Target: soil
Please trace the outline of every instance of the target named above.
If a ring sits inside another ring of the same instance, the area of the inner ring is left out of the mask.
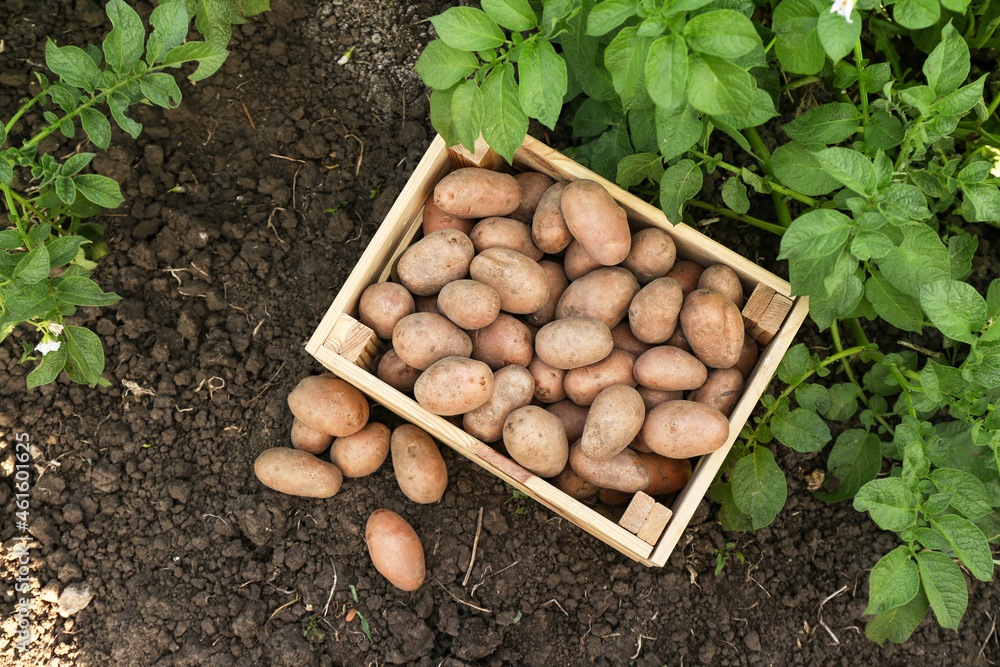
[[[724,533],[706,500],[666,568],[639,566],[534,502],[513,497],[499,480],[446,449],[451,482],[440,504],[419,506],[404,500],[388,466],[325,501],[288,497],[263,488],[251,466],[263,449],[287,444],[292,420],[284,398],[302,377],[323,370],[302,348],[432,139],[425,88],[411,68],[430,36],[427,18],[448,6],[442,2],[275,0],[267,15],[234,30],[232,53],[220,73],[197,85],[183,84],[185,103],[170,112],[144,107],[133,114],[145,127],[137,142],[116,132],[112,149],[95,160],[95,169],[121,182],[126,205],[101,217],[110,251],[94,277],[124,298],[110,308],[81,310],[74,323],[94,328],[104,341],[112,387],[90,390],[65,380],[27,392],[18,333],[0,347],[0,536],[4,552],[0,665],[158,666],[175,665],[626,665],[967,665],[1000,661],[994,621],[999,613],[996,588],[972,581],[969,608],[957,634],[926,619],[905,645],[876,646],[863,636],[868,570],[896,541],[846,504],[820,504],[806,489],[805,475],[825,463],[819,455],[779,454],[790,481],[789,502],[772,526],[751,535]],[[6,0],[1,26],[0,117],[7,118],[40,69],[45,37],[83,46],[111,29],[95,0]],[[398,511],[410,521],[425,544],[429,580],[414,594],[396,590],[372,568],[362,537],[367,516],[379,506]],[[25,654],[15,652],[14,548],[23,533],[14,526],[14,444],[29,436],[34,466],[30,496],[31,623],[36,639]],[[774,239],[723,220],[704,227],[707,233],[781,274]],[[63,619],[54,600],[72,585],[88,585],[95,596],[85,609]],[[482,507],[483,529],[468,584],[463,584]],[[77,143],[54,139],[45,148],[63,156]],[[716,554],[732,541],[723,573],[715,575]],[[376,405],[374,418],[393,419]]]

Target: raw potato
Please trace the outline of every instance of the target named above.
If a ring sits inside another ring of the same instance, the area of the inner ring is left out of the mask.
[[[578,442],[570,447],[569,464],[580,478],[601,488],[608,488],[630,493],[634,493],[648,487],[650,480],[650,473],[635,451],[626,449],[610,459],[599,461],[591,459],[584,454],[580,443]]]
[[[603,390],[593,402],[585,423],[583,435],[580,442],[583,453],[591,459],[608,460],[629,446],[641,429],[645,415],[645,409],[641,396],[631,385],[617,384]]]
[[[699,278],[698,288],[715,290],[723,293],[732,301],[737,308],[742,308],[744,303],[743,286],[736,272],[729,266],[722,264],[716,264],[706,268]]]
[[[500,311],[500,300],[495,290],[487,285],[473,280],[462,279],[451,282],[443,287],[437,297],[438,310],[446,317],[462,329],[469,330],[477,330],[489,325],[496,319]]]
[[[684,292],[685,296],[696,289],[701,275],[703,271],[703,267],[694,262],[684,260],[676,262],[667,275],[677,281],[681,286]]]
[[[509,217],[530,225],[541,198],[554,182],[552,178],[545,174],[538,172],[523,172],[513,175],[522,189],[522,198],[521,205]]]
[[[622,264],[632,272],[640,283],[645,284],[662,277],[666,276],[674,265],[676,258],[676,245],[668,233],[656,227],[651,227],[639,231],[632,235],[632,243],[630,252]]]
[[[359,303],[359,318],[361,323],[371,328],[380,339],[391,339],[393,329],[398,321],[404,317],[415,312],[415,305],[412,295],[401,285],[397,283],[386,282],[369,285],[361,295]]]
[[[287,400],[290,409],[294,416],[312,429],[336,437],[349,435],[358,431],[367,423],[369,416],[369,408],[367,399],[358,389],[331,374],[303,378],[289,395]]]
[[[598,493],[598,499],[600,503],[612,507],[617,507],[625,504],[631,501],[635,494],[633,493],[628,493],[612,489],[600,489]]]
[[[300,419],[294,418],[290,436],[291,443],[294,448],[309,452],[314,455],[319,455],[326,451],[330,446],[334,439],[332,436],[313,429],[306,425]]]
[[[625,384],[634,387],[637,383],[633,374],[633,369],[636,358],[630,353],[614,348],[611,353],[604,359],[594,364],[566,371],[563,386],[566,396],[575,403],[582,406],[590,406],[601,392],[612,385]]]
[[[499,295],[502,310],[517,314],[529,314],[541,309],[549,299],[549,287],[545,270],[535,261],[522,254],[507,248],[489,248],[476,256],[471,262],[470,273],[473,279],[493,287]]]
[[[580,501],[585,501],[592,500],[598,492],[598,486],[584,480],[573,471],[571,467],[568,466],[555,477],[550,480],[551,484],[573,498]]]
[[[375,472],[385,462],[390,450],[390,429],[382,423],[371,422],[355,434],[338,438],[334,442],[329,454],[331,462],[341,470],[344,476],[353,478],[366,476]]]
[[[422,371],[405,363],[398,355],[394,349],[389,349],[380,360],[377,369],[377,375],[379,379],[401,392],[407,393],[411,392],[416,381]]]
[[[650,472],[652,482],[642,491],[651,496],[664,495],[680,491],[692,477],[692,464],[690,459],[672,459],[653,453],[639,453],[639,457],[646,465]]]
[[[566,249],[563,265],[567,278],[571,281],[575,280],[592,271],[600,268],[604,266],[592,258],[578,241],[573,240]]]
[[[658,405],[669,400],[679,400],[683,398],[683,391],[679,390],[667,391],[652,389],[638,385],[637,390],[642,398],[647,412],[651,410]]]
[[[541,309],[525,316],[530,324],[540,327],[554,320],[556,307],[569,282],[562,266],[556,262],[549,260],[543,260],[538,263],[544,270],[549,288],[549,296],[546,303]]]
[[[566,466],[569,448],[565,430],[559,418],[542,408],[530,405],[512,411],[503,425],[503,440],[509,455],[520,465],[543,478],[553,477],[560,473]]]
[[[342,486],[343,476],[341,472],[335,465],[325,462],[308,452],[297,449],[281,447],[266,450],[257,457],[254,464],[254,470],[257,477],[263,484],[276,491],[290,495],[315,498],[329,498],[336,494]]]
[[[580,406],[567,399],[553,404],[546,407],[546,410],[558,417],[562,423],[566,432],[568,441],[575,442],[582,437],[584,427],[587,415],[590,407]]]
[[[522,188],[512,175],[481,168],[470,167],[455,170],[439,181],[434,190],[434,203],[444,212],[463,218],[482,218],[494,216],[506,216],[514,212],[520,206],[522,198]]]
[[[441,210],[433,201],[433,192],[426,200],[423,211],[422,226],[422,232],[425,237],[432,232],[444,229],[455,229],[468,235],[475,225],[475,221],[450,215]]]
[[[498,217],[489,217],[478,222],[469,236],[473,243],[477,253],[492,247],[504,247],[520,253],[536,261],[542,259],[543,253],[532,241],[531,228],[526,224],[510,218]]]
[[[666,344],[675,347],[677,347],[687,352],[692,352],[691,347],[684,335],[683,329],[678,326],[675,330],[673,335],[666,341]]]
[[[565,370],[552,367],[547,364],[536,355],[527,368],[534,380],[534,398],[543,403],[556,403],[565,399],[566,395],[564,388],[564,378],[566,374]]]
[[[509,365],[494,373],[494,389],[488,401],[478,408],[464,414],[462,426],[466,432],[484,442],[491,443],[502,439],[504,423],[509,414],[515,410],[528,405],[531,401],[534,393],[535,384],[531,374],[525,367],[518,365]]]
[[[611,329],[615,349],[620,349],[638,357],[653,346],[643,342],[636,338],[632,332],[627,321],[623,321]]]
[[[416,503],[427,504],[439,501],[446,490],[448,479],[447,467],[436,444],[429,434],[414,425],[405,424],[392,431],[390,445],[393,467],[398,485],[406,497]]]
[[[431,313],[443,316],[438,306],[437,299],[437,294],[422,296],[416,296],[414,299],[417,313]]]
[[[402,360],[410,366],[423,370],[439,360],[451,356],[469,357],[473,350],[473,341],[468,335],[445,317],[431,313],[415,313],[399,320],[393,332],[392,339],[393,348]]]
[[[565,249],[573,239],[563,217],[560,204],[562,193],[569,181],[558,181],[544,192],[535,210],[532,222],[532,238],[536,246],[544,252],[550,254],[556,254]]]
[[[628,310],[629,323],[633,334],[640,341],[651,344],[659,344],[668,340],[673,334],[676,328],[679,314],[683,304],[684,294],[680,284],[672,278],[663,277],[654,280],[642,288],[632,300]]]
[[[743,348],[740,358],[734,367],[740,370],[745,382],[746,381],[756,365],[759,354],[759,349],[757,344],[751,336],[745,334]]]
[[[494,386],[493,374],[490,368],[483,362],[462,357],[452,356],[436,362],[426,369],[417,380],[414,387],[414,395],[418,403],[427,410],[441,416],[459,415],[477,408],[484,404],[492,394]]]
[[[571,183],[564,189],[560,202],[563,215],[567,226],[574,237],[594,260],[605,266],[611,266],[621,263],[628,255],[631,245],[631,235],[625,210],[621,208],[605,188],[595,181],[581,179]]]
[[[472,242],[466,234],[454,229],[445,229],[428,234],[408,248],[400,257],[397,264],[397,271],[402,285],[415,295],[426,296],[436,294],[449,282],[466,277],[475,253],[475,249]]]
[[[699,359],[679,348],[665,345],[652,348],[637,359],[633,370],[635,378],[641,386],[664,391],[692,390],[702,386],[707,378],[708,370]]]
[[[543,361],[551,366],[567,370],[596,363],[609,355],[613,348],[613,341],[610,330],[605,323],[593,318],[567,318],[546,324],[538,332],[535,339],[535,352]]]
[[[715,408],[728,418],[742,395],[744,387],[744,380],[740,371],[736,367],[727,369],[714,369],[709,372],[707,381],[689,396],[689,400],[706,404]]]
[[[471,357],[486,363],[494,372],[508,365],[514,364],[527,367],[533,357],[533,333],[522,321],[502,312],[491,324],[474,332],[472,336],[473,347]]]
[[[624,319],[629,311],[629,305],[639,291],[639,284],[628,270],[620,267],[608,267],[595,270],[570,283],[563,293],[556,307],[555,316],[556,320],[574,317],[590,317],[601,320],[611,329]]]
[[[745,334],[743,318],[739,310],[727,296],[714,290],[698,289],[687,296],[679,318],[684,334],[694,353],[705,365],[714,368],[730,368],[738,362],[742,353]]]
[[[729,436],[730,425],[728,420],[721,412],[710,406],[692,401],[678,400],[662,403],[647,414],[642,431],[643,440],[656,453],[669,458],[687,458],[711,453],[724,445]]]
[[[416,591],[425,580],[425,561],[423,547],[415,531],[402,517],[388,509],[378,509],[373,512],[366,523],[365,538],[373,565],[391,584],[404,591]]]

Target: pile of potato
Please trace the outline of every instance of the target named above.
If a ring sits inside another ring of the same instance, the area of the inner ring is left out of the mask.
[[[378,364],[377,377],[404,393],[411,393],[424,409],[452,419],[474,437],[503,449],[518,463],[580,500],[622,503],[639,490],[655,496],[677,492],[691,477],[690,458],[716,451],[729,437],[729,416],[757,359],[757,344],[743,333],[743,288],[734,270],[721,264],[704,269],[691,261],[676,261],[676,248],[669,234],[654,227],[631,232],[625,212],[599,183],[586,180],[556,182],[542,173],[507,174],[475,168],[456,170],[440,181],[424,206],[423,235],[400,256],[396,269],[399,281],[369,285],[359,300],[359,319],[391,345]]]

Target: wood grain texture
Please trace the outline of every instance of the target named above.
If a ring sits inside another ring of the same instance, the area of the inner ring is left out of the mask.
[[[476,167],[499,171],[508,171],[509,167],[503,158],[491,148],[481,134],[475,144],[475,153],[471,152],[461,144],[456,145],[448,148],[450,162],[455,169],[467,167]]]
[[[767,345],[779,330],[793,303],[792,299],[776,292],[768,286],[760,284],[755,289],[746,303],[742,312],[746,332],[761,346]]]
[[[656,544],[672,516],[672,511],[662,504],[656,503],[650,510],[637,532],[637,536],[644,541],[652,545]]]
[[[376,360],[385,350],[383,345],[373,330],[347,314],[340,314],[324,345],[349,362],[357,365],[374,374],[376,368]]]
[[[639,491],[633,497],[623,515],[617,523],[631,533],[637,533],[651,510],[656,503],[654,499],[646,493]]]

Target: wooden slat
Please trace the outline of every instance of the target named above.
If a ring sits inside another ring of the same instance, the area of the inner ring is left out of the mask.
[[[792,305],[792,299],[776,292],[768,286],[761,284],[756,288],[747,301],[742,312],[746,332],[761,346],[767,345],[779,330]]]
[[[664,505],[657,503],[651,508],[649,513],[641,526],[637,532],[637,536],[644,541],[652,545],[656,544],[672,516],[672,511]]]
[[[631,533],[637,533],[655,504],[655,500],[646,493],[639,491],[633,497],[624,514],[617,523]]]
[[[349,362],[357,365],[373,373],[375,372],[375,360],[385,351],[383,345],[374,331],[347,314],[341,314],[324,344],[328,348]]]

